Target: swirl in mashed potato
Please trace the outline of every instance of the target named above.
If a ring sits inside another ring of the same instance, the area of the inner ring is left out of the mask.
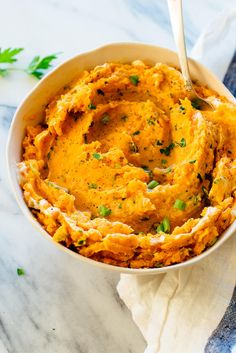
[[[131,64],[109,63],[84,72],[50,102],[45,111],[45,119],[41,125],[28,126],[23,143],[23,160],[19,165],[20,181],[26,203],[37,219],[54,239],[84,256],[113,265],[136,268],[162,267],[181,262],[199,254],[212,245],[235,218],[236,157],[236,106],[207,88],[195,85],[197,92],[204,97],[208,97],[215,106],[215,111],[200,111],[197,101],[191,102],[188,98],[180,72],[172,67],[159,63],[152,68],[137,60]]]

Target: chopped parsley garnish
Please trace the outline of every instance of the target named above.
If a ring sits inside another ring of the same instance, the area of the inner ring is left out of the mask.
[[[184,211],[186,207],[186,203],[183,201],[179,199],[176,199],[175,203],[174,204],[174,208],[176,208],[183,211],[183,209]]]
[[[197,98],[193,100],[192,99],[191,104],[194,109],[196,109],[200,110],[201,108],[201,103],[200,105],[201,101],[201,100]]]
[[[150,118],[148,118],[147,121],[148,124],[151,125],[155,125],[156,121],[154,119]]]
[[[166,216],[157,228],[157,232],[160,232],[161,231],[165,233],[169,233],[170,231],[170,222],[168,218]]]
[[[185,107],[181,105],[179,108],[179,109],[181,112],[185,111]]]
[[[189,163],[191,164],[193,164],[197,161],[195,160],[190,160]]]
[[[23,268],[17,268],[17,275],[20,276],[25,275],[25,272]]]
[[[138,130],[133,133],[132,134],[133,136],[138,135],[140,134],[140,130]]]
[[[157,146],[162,146],[163,145],[163,141],[161,140],[157,140],[156,143]]]
[[[180,147],[186,147],[186,142],[185,138],[182,138],[179,144]]]
[[[139,76],[137,75],[133,75],[129,77],[130,82],[134,85],[137,86],[139,82]]]
[[[201,183],[202,181],[203,183],[203,179],[200,173],[198,173],[197,176],[197,177]]]
[[[167,160],[163,159],[162,158],[161,162],[164,166],[167,162]]]
[[[88,185],[89,189],[97,189],[97,184],[95,183],[91,183]]]
[[[122,203],[119,203],[118,206],[119,209],[123,208],[122,207]]]
[[[86,241],[85,239],[82,239],[78,241],[77,245],[78,247],[83,245],[87,242]]]
[[[170,167],[168,167],[165,172],[168,173],[170,173],[172,170],[172,168]]]
[[[91,102],[88,106],[89,109],[91,110],[95,110],[96,108],[96,106],[92,103]]]
[[[154,180],[150,181],[147,185],[148,189],[153,189],[160,184],[158,183],[160,182],[158,182]]]
[[[171,151],[175,146],[175,145],[172,141],[166,148],[162,148],[160,149],[160,153],[165,154],[167,156],[169,156]]]
[[[103,90],[101,89],[97,89],[97,94],[104,96],[105,94]]]
[[[163,264],[159,262],[156,262],[154,265],[155,268],[159,268],[163,267]]]
[[[109,122],[110,118],[109,114],[105,113],[102,118],[101,121],[105,126],[108,122]]]
[[[98,160],[100,160],[102,158],[101,154],[97,153],[93,153],[93,157]]]
[[[101,204],[98,208],[99,215],[103,217],[109,216],[111,213],[111,209],[106,207],[107,206],[102,205]]]
[[[139,150],[137,145],[133,142],[131,142],[130,145],[130,151],[134,153],[138,153]]]

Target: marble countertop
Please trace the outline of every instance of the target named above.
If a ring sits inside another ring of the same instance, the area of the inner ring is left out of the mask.
[[[5,78],[0,78],[0,218],[1,222],[0,235],[0,353],[102,353],[107,352],[118,353],[142,353],[145,348],[145,341],[132,320],[131,314],[120,299],[116,291],[116,285],[119,278],[119,274],[91,267],[89,264],[79,263],[72,257],[64,253],[41,237],[26,220],[17,206],[9,188],[5,165],[5,150],[9,126],[15,109],[21,99],[37,82],[34,78],[28,77],[23,73],[16,72]],[[36,54],[44,55],[56,52],[61,52],[58,63],[73,55],[109,42],[120,41],[141,41],[167,47],[174,48],[169,22],[166,0],[100,0],[42,0],[37,2],[33,0],[0,0],[1,15],[0,28],[0,39],[1,47],[24,47],[25,51],[21,55],[19,66],[24,66]],[[190,52],[204,27],[234,1],[208,0],[184,0],[184,9],[187,45]],[[25,276],[18,276],[16,271],[19,266],[25,270]]]

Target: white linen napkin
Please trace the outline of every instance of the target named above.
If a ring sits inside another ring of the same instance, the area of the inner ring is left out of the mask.
[[[223,353],[236,352],[236,309],[235,298],[230,302],[232,306],[228,307],[234,291],[236,270],[236,235],[231,237],[222,247],[196,265],[166,274],[151,276],[122,275],[117,287],[118,293],[127,306],[131,310],[134,321],[140,329],[147,343],[146,353]],[[192,56],[209,68],[222,80],[225,74],[236,47],[236,9],[231,8],[220,15],[204,30],[192,51]]]

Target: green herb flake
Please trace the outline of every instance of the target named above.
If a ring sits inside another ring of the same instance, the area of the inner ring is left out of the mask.
[[[95,183],[90,183],[89,185],[88,183],[88,188],[91,189],[97,189],[97,184]]]
[[[104,123],[104,125],[108,124],[108,123],[110,119],[110,118],[109,114],[105,113],[102,117],[101,121],[103,125]]]
[[[39,56],[35,56],[28,66],[25,71],[29,74],[32,75],[38,79],[41,79],[44,74],[44,71],[48,69],[52,66],[51,63],[53,60],[57,59],[57,57],[59,53],[55,53],[42,58]]]
[[[179,199],[176,199],[175,203],[174,204],[174,208],[184,211],[182,210],[185,210],[186,206],[186,203],[183,201]]]
[[[194,109],[201,110],[201,100],[197,98],[195,100],[194,98],[191,102],[191,104]]]
[[[111,209],[106,207],[107,206],[102,205],[101,204],[98,208],[99,215],[103,217],[109,216],[111,213],[112,212]]]
[[[168,162],[167,161],[166,159],[162,159],[161,161],[162,165],[164,165]]]
[[[147,185],[148,189],[153,189],[160,184],[158,183],[160,182],[158,182],[154,180],[150,181]]]
[[[186,147],[186,142],[185,138],[182,138],[179,144],[180,147]]]
[[[171,151],[175,146],[175,143],[171,142],[166,148],[161,148],[160,151],[161,154],[166,154],[164,155],[169,156]]]
[[[130,151],[134,153],[138,153],[139,150],[137,145],[133,142],[131,142],[129,148],[130,146]]]
[[[22,276],[25,275],[25,272],[23,268],[17,268],[17,274],[18,276]]]
[[[193,164],[197,161],[195,160],[190,160],[189,163],[191,164]]]
[[[138,130],[133,133],[132,134],[133,136],[138,135],[140,134],[140,130]]]
[[[17,55],[22,51],[25,49],[21,48],[8,48],[4,50],[3,51],[0,47],[0,63],[13,63],[17,61],[16,56]]]
[[[157,232],[160,232],[161,231],[165,233],[169,233],[170,231],[170,222],[168,218],[166,216],[157,228]]]
[[[148,125],[155,125],[156,121],[154,119],[150,118],[148,118],[147,121]]]
[[[118,206],[119,209],[122,209],[122,203],[119,203]]]
[[[184,112],[185,111],[185,107],[181,105],[179,108],[180,112]]]
[[[155,268],[159,268],[163,267],[163,264],[159,262],[156,262],[154,265]]]
[[[95,159],[99,160],[103,158],[102,157],[101,154],[97,153],[93,153],[93,155],[92,155]]]
[[[123,115],[122,117],[121,115],[121,120],[126,121],[127,121],[128,117],[127,115]]]
[[[172,168],[170,167],[168,167],[165,172],[168,173],[170,173],[172,170]]]
[[[139,76],[137,75],[133,75],[129,77],[130,82],[134,85],[137,86],[139,82]]]
[[[96,108],[96,106],[92,103],[91,102],[88,106],[89,109],[91,110],[95,110]]]
[[[81,239],[77,242],[76,246],[78,247],[83,246],[86,242],[86,240],[85,239]]]

